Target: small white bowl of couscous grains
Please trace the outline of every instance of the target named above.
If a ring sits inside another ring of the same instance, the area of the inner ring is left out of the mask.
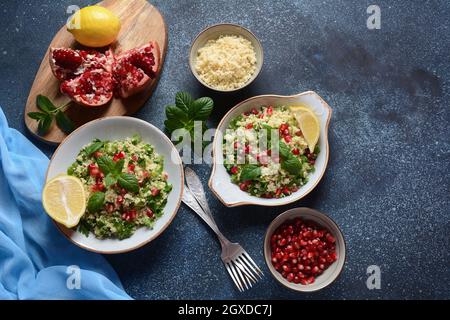
[[[202,31],[195,39],[192,44],[189,57],[189,64],[192,72],[199,82],[210,89],[221,92],[231,92],[236,91],[245,87],[255,80],[261,70],[263,63],[263,49],[261,43],[251,31],[239,25],[223,23],[211,26]]]
[[[244,205],[278,206],[288,204],[303,198],[315,188],[325,173],[329,157],[328,130],[332,110],[324,100],[314,92],[310,91],[291,96],[265,95],[250,98],[233,107],[221,120],[213,142],[213,169],[209,182],[209,186],[215,195],[228,207]]]

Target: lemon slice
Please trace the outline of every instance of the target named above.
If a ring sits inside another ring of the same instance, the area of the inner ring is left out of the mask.
[[[305,112],[311,112],[311,110],[304,106],[300,105],[298,106],[290,106],[289,108],[292,113],[297,113],[299,114]]]
[[[85,46],[92,47],[103,47],[109,45],[115,41],[121,28],[121,23],[119,18],[109,10],[100,6],[95,5],[83,8],[76,13],[70,21],[67,27],[68,31],[73,34],[73,35],[78,42]]]
[[[289,109],[293,114],[297,121],[305,139],[311,152],[314,152],[315,147],[319,139],[320,133],[320,124],[319,120],[313,111],[308,108],[304,106],[291,106]]]
[[[78,178],[66,175],[60,175],[49,181],[45,186],[43,191],[42,200],[44,208],[49,216],[53,218],[53,219],[69,228],[76,226],[85,212],[86,208],[86,196],[83,184]]]

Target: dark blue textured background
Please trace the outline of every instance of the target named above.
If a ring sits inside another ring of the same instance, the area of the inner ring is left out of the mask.
[[[248,207],[227,209],[208,192],[211,205],[219,225],[232,240],[240,242],[264,269],[266,276],[255,288],[243,294],[237,292],[221,263],[219,246],[212,233],[183,205],[171,226],[154,242],[132,253],[107,257],[119,274],[127,291],[135,298],[148,299],[218,299],[273,298],[308,299],[450,298],[449,146],[450,50],[449,1],[363,1],[359,0],[295,1],[216,1],[154,0],[155,4],[165,17],[169,30],[169,49],[161,80],[152,98],[136,115],[162,128],[164,106],[171,103],[177,90],[188,90],[196,96],[209,95],[216,100],[216,108],[209,125],[214,126],[231,106],[248,97],[259,94],[293,94],[307,90],[317,91],[334,109],[330,130],[330,162],[323,180],[307,198],[287,207],[273,208]],[[329,214],[342,228],[348,244],[348,259],[342,276],[331,286],[315,294],[298,294],[281,287],[271,277],[263,261],[262,246],[265,229],[274,217],[289,207],[309,206]],[[50,156],[53,148],[40,143],[27,133],[23,120],[23,109],[37,69],[52,37],[66,20],[65,9],[69,4],[88,5],[92,1],[2,0],[0,7],[0,103],[11,125],[25,134]],[[236,94],[227,95],[215,94],[201,87],[189,71],[187,60],[190,42],[205,26],[221,22],[239,23],[255,32],[265,48],[265,63],[261,75],[253,85]],[[366,289],[366,268],[374,263],[382,269],[382,290]],[[382,23],[381,30],[367,30],[367,6],[373,2],[381,7]],[[210,172],[208,165],[194,167],[206,184]]]

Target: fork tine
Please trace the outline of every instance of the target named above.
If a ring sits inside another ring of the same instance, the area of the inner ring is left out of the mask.
[[[261,280],[261,276],[259,272],[255,268],[247,259],[245,256],[241,256],[241,261],[242,259],[244,266],[245,264],[250,271],[251,269],[251,273],[255,278],[256,276],[256,279],[260,278]]]
[[[244,290],[244,286],[245,284],[245,289],[249,289],[248,288],[247,284],[242,275],[242,274],[238,268],[236,268],[232,260],[230,263],[231,268],[233,272],[236,276],[239,283],[240,283],[243,292]]]
[[[253,275],[251,270],[247,267],[243,261],[241,256],[240,256],[235,259],[236,264],[249,279],[255,283],[257,282],[257,278]],[[252,286],[251,283],[250,281],[250,286]]]
[[[246,259],[242,259],[247,262],[247,263],[252,269],[256,270],[257,275],[258,275],[261,279],[264,274],[254,261],[244,249],[242,256],[243,257],[247,258]]]
[[[241,269],[236,261],[231,261],[235,264],[232,265],[235,265],[236,271],[243,281],[244,284],[246,289],[248,290],[249,288],[249,284],[251,288],[251,284],[248,278],[243,274]]]
[[[229,263],[226,263],[226,267],[229,273],[235,284],[238,288],[241,293],[243,291],[243,287],[242,289],[240,282],[231,266],[231,263],[227,262]]]

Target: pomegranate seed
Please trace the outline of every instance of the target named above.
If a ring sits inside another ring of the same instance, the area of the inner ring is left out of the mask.
[[[156,188],[152,188],[151,193],[153,197],[155,197],[159,195],[160,194],[160,190]]]
[[[286,130],[290,127],[289,126],[288,124],[281,124],[279,130],[281,134]]]
[[[232,174],[237,174],[238,172],[238,167],[234,166],[233,166],[230,171]]]
[[[240,143],[236,141],[235,140],[233,147],[234,145],[234,149],[238,149],[240,147]]]
[[[303,135],[301,130],[298,131],[294,134],[297,136],[302,136]]]
[[[297,148],[296,148],[292,150],[292,153],[295,155],[299,155],[300,154],[300,150]]]
[[[294,278],[294,273],[289,273],[286,279],[288,280],[286,281],[293,282]]]
[[[124,200],[123,196],[119,196],[121,195],[117,196],[116,200],[116,204],[120,206],[121,205],[123,204]]]
[[[335,239],[332,235],[328,233],[326,236],[326,240],[330,243],[335,243]]]
[[[244,127],[247,129],[252,129],[253,128],[253,124],[251,123],[248,124]]]
[[[256,108],[253,108],[251,111],[252,114],[257,115],[258,115],[259,112],[258,111]]]
[[[271,116],[273,113],[273,107],[271,106],[269,106],[266,111],[267,113],[267,115]]]
[[[103,154],[99,151],[95,151],[97,152],[93,152],[95,153],[93,154],[95,158],[99,158],[102,157]]]
[[[292,141],[292,137],[290,135],[286,135],[285,134],[284,139],[286,143],[290,143]]]
[[[129,164],[128,167],[128,171],[130,172],[134,172],[135,168],[135,165],[133,164]]]
[[[154,216],[154,215],[153,211],[149,208],[145,211],[145,213],[149,218],[153,218]]]
[[[138,156],[136,155],[132,155],[131,159],[136,162],[138,161]]]
[[[244,151],[246,154],[249,154],[251,150],[251,149],[250,145],[246,145]]]
[[[244,182],[243,182],[239,184],[239,186],[242,191],[246,191],[248,187],[248,185]]]
[[[108,213],[112,213],[114,210],[115,209],[113,204],[109,203],[105,205],[105,209]]]
[[[281,195],[282,191],[282,189],[280,188],[278,188],[275,193],[276,197],[279,197]]]
[[[285,263],[282,267],[283,271],[287,272],[287,273],[291,271],[291,268],[286,264]]]
[[[121,159],[125,158],[125,153],[122,151],[120,151],[120,152],[114,155],[113,160],[114,161],[116,162],[117,161]]]
[[[245,117],[246,116],[249,116],[250,114],[250,112],[244,112]]]

